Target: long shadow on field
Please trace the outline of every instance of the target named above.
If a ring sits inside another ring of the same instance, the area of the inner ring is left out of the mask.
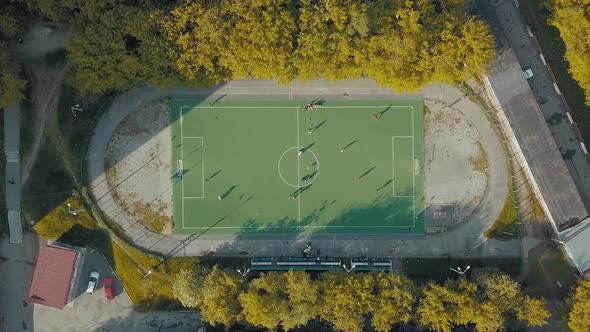
[[[418,211],[416,218],[416,227],[412,226],[414,217],[413,205],[382,193],[377,195],[371,202],[364,204],[360,203],[346,206],[339,206],[337,201],[329,200],[315,203],[318,207],[303,216],[300,223],[294,218],[286,217],[275,221],[263,222],[250,218],[244,221],[239,233],[234,239],[215,249],[215,254],[221,256],[290,256],[302,254],[305,243],[316,240],[330,238],[335,235],[340,236],[376,235],[419,234],[423,231],[423,222],[425,211]]]

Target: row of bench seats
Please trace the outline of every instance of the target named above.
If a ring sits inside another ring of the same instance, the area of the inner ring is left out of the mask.
[[[251,259],[251,270],[256,271],[270,271],[293,270],[309,270],[322,271],[333,270],[342,268],[342,261],[338,258],[327,257],[323,258],[287,257],[257,257]],[[392,259],[388,258],[376,258],[372,259],[364,258],[354,258],[351,260],[354,270],[365,271],[392,271]]]

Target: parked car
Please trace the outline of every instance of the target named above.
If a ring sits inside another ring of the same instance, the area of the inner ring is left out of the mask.
[[[109,301],[113,300],[114,299],[113,288],[113,278],[109,277],[107,277],[103,279],[103,285],[105,293],[106,300]]]
[[[98,284],[100,277],[100,276],[99,272],[95,271],[92,271],[90,274],[87,288],[86,292],[90,294],[92,294],[95,290]]]
[[[525,79],[529,80],[527,79],[529,79],[533,77],[534,75],[532,70],[531,69],[527,69],[523,72]]]

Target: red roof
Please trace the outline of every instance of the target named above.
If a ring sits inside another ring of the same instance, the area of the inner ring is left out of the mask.
[[[61,309],[67,304],[76,261],[79,253],[75,250],[56,246],[45,245],[40,247],[31,287],[29,293],[29,302],[41,304]]]

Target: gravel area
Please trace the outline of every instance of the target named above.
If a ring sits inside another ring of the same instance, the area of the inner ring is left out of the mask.
[[[480,204],[484,196],[487,185],[487,158],[481,137],[477,129],[459,110],[451,108],[441,103],[426,100],[425,104],[428,109],[425,115],[425,186],[426,204],[428,211],[442,211],[447,213],[447,217],[438,219],[429,212],[427,222],[427,229],[429,233],[441,232],[466,220]]]
[[[118,126],[110,140],[107,149],[106,161],[107,169],[107,179],[118,201],[134,218],[138,222],[155,232],[166,234],[173,234],[172,187],[170,161],[172,157],[171,153],[171,130],[169,126],[169,120],[168,105],[162,101],[143,106],[125,118]]]

